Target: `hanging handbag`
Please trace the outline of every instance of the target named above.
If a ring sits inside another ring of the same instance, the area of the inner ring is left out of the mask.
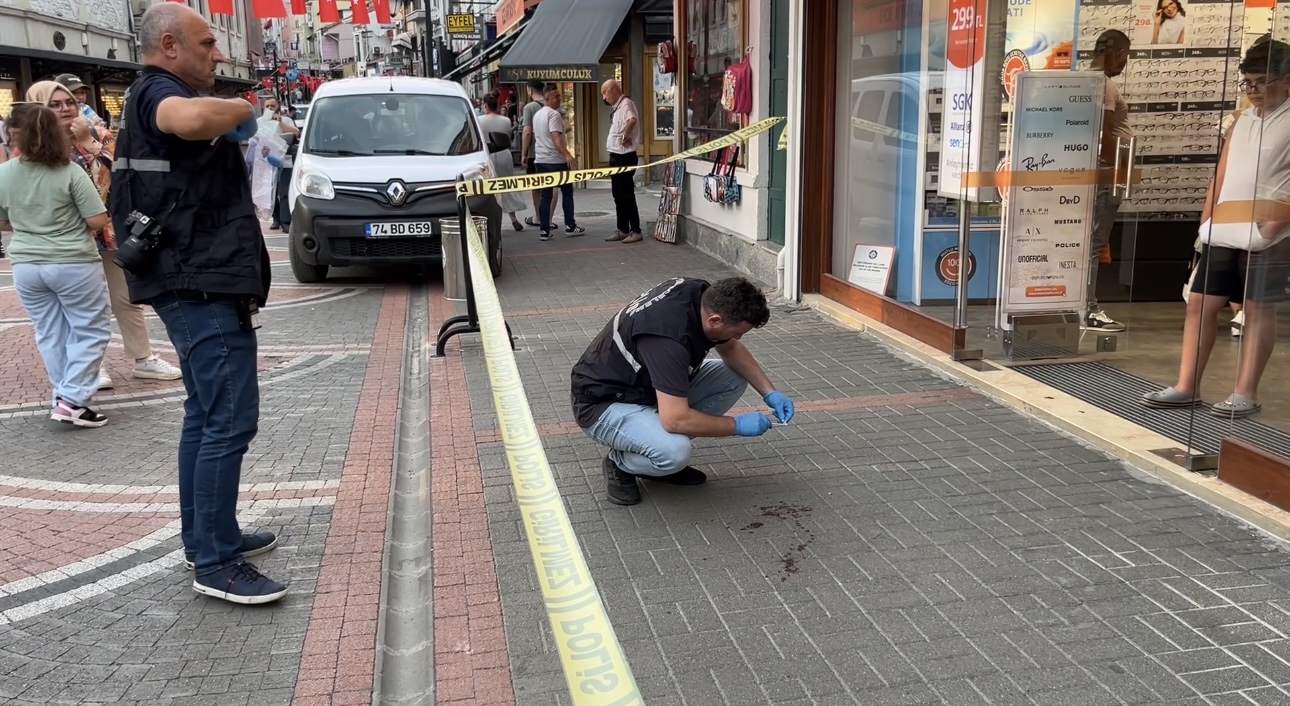
[[[714,160],[713,167],[710,173],[704,177],[704,198],[709,202],[726,205],[737,205],[741,199],[741,187],[736,180],[735,171],[738,160],[739,147],[722,149]]]

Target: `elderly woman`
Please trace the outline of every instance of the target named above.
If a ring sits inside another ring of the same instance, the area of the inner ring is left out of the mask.
[[[124,272],[113,262],[116,240],[110,221],[105,228],[94,233],[103,269],[107,279],[112,313],[120,330],[126,354],[133,362],[132,377],[154,380],[175,380],[181,378],[181,371],[155,354],[151,346],[142,306],[131,303]],[[70,137],[72,145],[71,160],[88,174],[106,204],[110,182],[115,138],[109,130],[92,127],[82,115],[79,102],[65,86],[53,81],[44,81],[33,84],[27,91],[26,101],[42,104],[54,111]],[[103,367],[99,374],[99,389],[109,389],[114,385],[110,376]]]

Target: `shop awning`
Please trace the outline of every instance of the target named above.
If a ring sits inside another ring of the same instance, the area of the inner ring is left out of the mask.
[[[600,60],[633,4],[633,0],[544,0],[538,6],[523,33],[501,61],[500,70],[502,83],[519,83],[534,80],[557,82],[598,82],[604,79],[600,74]]]
[[[108,82],[131,83],[142,66],[134,62],[8,45],[0,45],[0,55],[7,56],[24,57],[32,60],[33,80],[40,80],[61,73],[79,73],[83,70],[88,69],[95,72],[95,82]]]

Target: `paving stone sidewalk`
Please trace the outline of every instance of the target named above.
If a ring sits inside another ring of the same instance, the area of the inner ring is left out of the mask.
[[[798,419],[758,440],[699,440],[693,462],[711,478],[703,488],[680,488],[644,483],[644,503],[627,509],[605,502],[600,449],[573,426],[568,403],[569,366],[617,307],[659,280],[676,275],[719,278],[733,271],[692,249],[650,241],[635,245],[603,243],[613,220],[586,217],[587,237],[539,243],[535,236],[509,238],[507,274],[497,283],[518,339],[517,362],[576,530],[647,704],[1038,704],[1290,704],[1290,556],[1286,548],[1222,513],[1059,432],[956,383],[860,334],[793,305],[775,304],[770,325],[745,339],[781,390],[797,401]],[[501,604],[514,704],[569,704],[511,488],[477,337],[467,336],[448,350],[463,361],[468,388],[473,429]],[[439,704],[482,702],[466,683],[441,671]],[[578,191],[579,210],[612,210],[601,195]],[[457,459],[472,452],[446,429],[434,429],[435,444],[456,444]],[[743,404],[762,405],[751,393]]]

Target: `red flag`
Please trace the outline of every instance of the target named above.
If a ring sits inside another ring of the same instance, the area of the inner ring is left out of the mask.
[[[308,10],[306,0],[291,0],[291,14],[299,16],[303,16],[308,14]]]
[[[252,0],[252,11],[254,16],[258,19],[286,18],[287,14],[284,6],[282,0]]]
[[[332,24],[340,22],[339,12],[337,7],[336,0],[319,0],[319,21],[325,24]]]
[[[368,11],[366,0],[352,0],[351,4],[352,18],[352,23],[354,26],[363,25],[368,25],[372,24]]]
[[[392,24],[390,3],[390,0],[373,0],[373,8],[375,13],[377,24],[384,25],[388,25]]]
[[[212,15],[224,15],[230,17],[235,16],[235,13],[233,0],[209,0],[209,9]]]

